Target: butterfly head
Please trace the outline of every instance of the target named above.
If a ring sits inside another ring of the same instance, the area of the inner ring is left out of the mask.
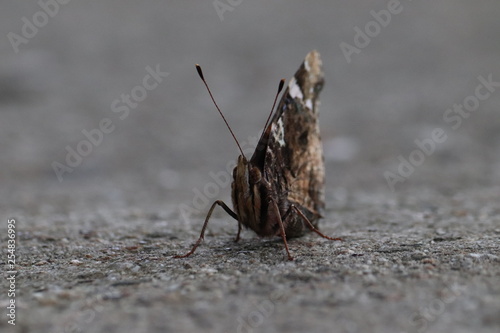
[[[262,178],[262,174],[259,168],[253,165],[249,162],[245,156],[241,155],[238,158],[237,164],[234,169],[233,174],[233,179],[234,183],[239,184],[244,191],[244,192],[248,192],[253,186],[257,185],[261,182]]]

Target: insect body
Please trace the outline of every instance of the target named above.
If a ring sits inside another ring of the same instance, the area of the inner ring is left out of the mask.
[[[231,216],[238,221],[238,230],[236,241],[239,240],[242,225],[252,230],[261,237],[270,237],[277,236],[282,237],[289,260],[293,259],[289,251],[287,239],[304,235],[308,231],[312,231],[325,238],[332,240],[341,240],[326,236],[317,229],[317,223],[324,209],[324,165],[318,121],[318,97],[324,82],[319,53],[311,50],[289,83],[275,112],[270,114],[257,147],[250,160],[245,157],[232,131],[214,100],[214,102],[239,147],[241,153],[233,172],[232,193],[233,211],[223,201],[217,200],[211,207],[206,218],[199,238],[191,250],[178,258],[190,256],[202,242],[209,219],[215,207],[219,205]],[[197,65],[198,72],[213,99],[200,67]],[[275,102],[284,85],[284,80],[281,80]]]

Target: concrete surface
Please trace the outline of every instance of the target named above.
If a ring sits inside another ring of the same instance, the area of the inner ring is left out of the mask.
[[[49,0],[48,15],[37,2],[5,2],[0,13],[0,143],[0,194],[2,266],[5,277],[0,294],[1,332],[498,332],[500,328],[500,130],[499,2],[435,1],[319,1],[312,3],[296,1],[220,1],[230,7],[219,16],[212,2],[73,1],[57,7]],[[258,238],[247,230],[239,244],[232,243],[237,223],[217,209],[203,244],[192,258],[176,261],[170,256],[186,251],[198,235],[209,204],[216,199],[229,200],[226,170],[237,157],[237,150],[195,72],[194,63],[200,63],[217,100],[246,151],[250,151],[268,113],[279,78],[290,77],[310,49],[318,49],[323,58],[326,82],[321,98],[321,126],[327,170],[327,214],[319,224],[326,234],[343,237],[343,242],[330,242],[311,235],[289,242],[295,261],[288,263],[280,240]],[[16,219],[16,326],[8,324],[9,287],[7,233],[9,217]],[[360,47],[346,59],[340,46],[356,45]],[[122,99],[127,93],[140,99],[128,106]],[[79,150],[88,156],[66,158],[69,150]],[[67,167],[58,180],[52,165]],[[15,35],[25,38],[15,48],[9,40]],[[369,27],[369,41],[356,35]],[[166,74],[146,78],[155,70]],[[92,144],[84,133],[94,133]],[[385,177],[393,178],[392,189]],[[36,21],[40,28],[28,29]]]

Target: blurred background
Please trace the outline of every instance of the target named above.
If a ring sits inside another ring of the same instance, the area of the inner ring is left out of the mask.
[[[196,190],[213,181],[210,174],[225,170],[227,163],[236,159],[238,151],[195,71],[194,63],[200,63],[215,97],[240,141],[246,141],[260,132],[270,109],[277,85],[282,77],[290,79],[308,52],[315,48],[322,54],[326,83],[321,96],[321,127],[327,167],[327,190],[360,191],[384,195],[424,188],[447,195],[463,189],[498,186],[500,175],[500,87],[496,87],[455,130],[443,118],[446,110],[474,95],[481,76],[500,83],[499,55],[500,5],[497,1],[470,2],[465,0],[388,2],[384,1],[273,1],[213,1],[183,2],[114,0],[61,3],[47,0],[43,6],[36,1],[4,1],[0,15],[0,143],[0,206],[5,214],[68,213],[79,208],[92,210],[104,206],[111,208],[131,206],[174,213],[180,203],[191,203]],[[417,147],[414,141],[430,138],[434,128],[442,128],[448,136],[403,183],[399,181],[392,192],[384,176],[386,170],[398,174],[399,156],[407,159]],[[98,144],[85,144],[86,134],[103,125],[110,132],[94,138]],[[88,156],[73,157],[74,166],[70,167],[66,159],[69,151],[79,149]],[[163,72],[157,81],[145,78],[154,70]],[[227,200],[231,192],[228,186],[217,197]],[[128,95],[136,96],[128,106],[123,98]],[[346,56],[341,45],[353,52]],[[53,166],[59,168],[59,180]]]

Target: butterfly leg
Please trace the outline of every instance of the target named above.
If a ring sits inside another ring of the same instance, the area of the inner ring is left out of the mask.
[[[290,210],[291,209],[301,217],[306,223],[310,230],[316,233],[320,236],[327,239],[332,240],[343,240],[340,238],[335,238],[327,236],[320,232],[310,221],[296,206],[292,204],[290,207],[290,208],[285,215],[287,215]]]
[[[282,218],[280,215],[278,206],[276,202],[271,198],[269,198],[268,200],[270,211],[267,213],[273,214],[272,217],[274,219],[278,222],[280,231],[280,236],[282,237],[288,257],[288,260],[293,260],[293,258],[290,253],[287,241],[286,236],[285,230]]]
[[[240,233],[242,228],[241,226],[241,222],[238,221],[238,230],[237,235],[234,241],[234,242],[238,242],[240,238]]]
[[[183,255],[177,255],[173,257],[176,258],[184,258],[189,256],[194,253],[198,246],[200,245],[204,238],[204,234],[210,218],[213,211],[216,206],[217,205],[221,206],[230,216],[237,220],[238,220],[237,215],[237,214],[232,211],[223,201],[219,200],[216,200],[212,205],[207,215],[204,223],[202,228],[200,236],[192,248],[189,252]],[[241,227],[240,223],[238,221],[239,227],[239,229],[237,238],[239,239],[239,234]]]

